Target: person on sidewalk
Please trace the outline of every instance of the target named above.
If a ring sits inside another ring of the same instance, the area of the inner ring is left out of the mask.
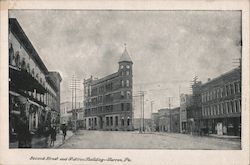
[[[47,126],[46,125],[44,134],[45,138],[45,145],[44,143],[45,146],[43,147],[47,148],[48,147],[48,143],[50,134],[50,130],[51,130],[49,126]]]
[[[54,125],[51,129],[51,133],[50,131],[51,135],[51,139],[50,146],[54,146],[54,142],[56,141],[56,133],[57,135],[56,131],[56,127]]]
[[[63,123],[62,125],[62,129],[61,127],[63,134],[63,141],[64,143],[67,133],[67,127],[65,123]]]
[[[21,116],[23,117],[20,117],[18,126],[17,127],[18,144],[18,148],[30,148],[32,147],[31,143],[32,139],[32,135],[30,134],[29,127],[28,123],[27,118],[26,116]]]

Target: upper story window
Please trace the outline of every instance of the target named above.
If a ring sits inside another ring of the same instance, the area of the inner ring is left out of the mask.
[[[126,75],[128,76],[129,75],[129,71],[126,71]]]
[[[131,67],[128,65],[126,65],[126,68],[129,69]]]
[[[125,66],[121,65],[120,68],[123,69],[124,67]]]
[[[126,86],[129,87],[129,80],[126,80]]]
[[[124,80],[121,80],[121,86],[124,87]]]

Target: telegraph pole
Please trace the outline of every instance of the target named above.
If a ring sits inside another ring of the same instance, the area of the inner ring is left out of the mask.
[[[77,96],[76,97],[77,89],[81,88],[80,87],[80,80],[77,79],[75,75],[73,75],[72,78],[71,82],[70,87],[72,90],[72,117],[74,121],[74,131],[78,130],[77,129],[77,111],[76,113],[77,106],[76,102]]]
[[[153,132],[153,105],[154,101],[151,101],[151,132]]]

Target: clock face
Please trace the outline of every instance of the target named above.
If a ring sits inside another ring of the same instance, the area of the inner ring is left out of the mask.
[[[127,65],[126,68],[129,69],[130,67],[131,66]]]

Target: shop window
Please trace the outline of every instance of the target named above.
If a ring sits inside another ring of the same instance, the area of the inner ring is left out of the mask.
[[[118,126],[118,116],[115,116],[115,125]]]
[[[94,118],[94,121],[96,127],[97,125],[97,118]]]

